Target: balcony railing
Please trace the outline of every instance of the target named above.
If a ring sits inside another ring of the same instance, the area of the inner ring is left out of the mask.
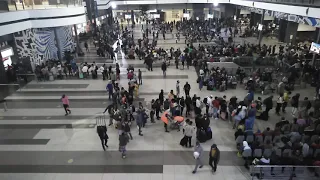
[[[77,7],[82,6],[82,0],[9,0],[8,3],[9,12],[10,11],[28,10],[35,9],[45,9],[60,8],[73,7]]]
[[[314,7],[320,6],[320,1],[318,0],[254,0],[252,1],[261,2],[266,2],[275,3],[291,5],[308,6],[316,6]]]

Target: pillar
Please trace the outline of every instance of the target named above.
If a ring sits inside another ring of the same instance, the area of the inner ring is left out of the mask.
[[[76,48],[76,56],[78,56],[78,53],[81,52],[79,41],[77,30],[77,28],[76,24],[73,25],[75,33]]]
[[[54,28],[54,33],[57,47],[58,51],[58,54],[57,52],[59,60],[62,61],[63,59],[62,54],[63,52],[61,51],[63,51],[61,47],[61,43],[59,43],[58,35],[57,28]]]
[[[8,82],[7,76],[5,68],[3,64],[1,53],[0,54],[1,61],[0,64],[0,84],[7,84]],[[2,88],[4,87],[6,86],[2,86]]]
[[[87,15],[90,22],[90,31],[94,30],[91,28],[93,28],[92,23],[93,23],[92,18],[92,6],[91,8],[92,5],[91,0],[85,0],[86,4]]]
[[[135,11],[131,10],[131,19],[133,26],[135,23],[134,12]]]
[[[279,41],[289,44],[289,43],[294,44],[295,44],[296,40],[297,31],[299,23],[283,20],[281,18],[280,22],[279,29]]]
[[[196,19],[197,16],[199,19],[200,20],[204,20],[204,11],[205,5],[203,4],[192,4],[193,10],[193,19]]]
[[[260,23],[259,24],[263,25],[265,13],[265,9],[264,8],[261,16]],[[258,43],[260,46],[262,39],[262,32],[264,31],[260,30],[259,33],[259,38],[258,36],[259,40],[259,43]]]

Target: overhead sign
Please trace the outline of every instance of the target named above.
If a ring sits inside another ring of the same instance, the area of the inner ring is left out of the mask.
[[[213,14],[208,14],[207,17],[209,19],[213,19]]]
[[[319,44],[312,42],[310,49],[310,51],[318,54],[320,53],[320,44]]]
[[[263,30],[263,25],[261,24],[258,25],[258,30],[261,31]]]
[[[185,18],[189,18],[190,15],[188,13],[184,13],[183,16]]]

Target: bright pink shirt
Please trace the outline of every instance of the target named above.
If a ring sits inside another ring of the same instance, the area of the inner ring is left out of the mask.
[[[69,101],[67,96],[65,96],[65,97],[61,99],[63,104],[65,104],[69,105]]]

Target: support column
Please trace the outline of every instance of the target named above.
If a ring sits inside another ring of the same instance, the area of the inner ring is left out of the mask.
[[[0,84],[7,84],[8,82],[8,80],[5,68],[3,64],[1,53],[0,54],[1,61],[0,64]],[[3,88],[2,86],[1,88]]]
[[[54,29],[55,40],[57,45],[58,53],[57,52],[59,60],[62,61],[63,60],[62,53],[61,43],[59,43],[58,35],[57,31],[57,27],[55,28]]]
[[[78,57],[78,53],[81,52],[79,41],[77,30],[77,28],[75,24],[73,25],[75,33],[76,48],[76,57]]]
[[[286,29],[285,40],[284,42],[288,44],[291,43],[291,44],[295,44],[296,40],[297,31],[298,27],[299,24],[295,22],[288,21]]]
[[[261,16],[260,24],[263,25],[265,13],[265,9],[264,8]],[[259,46],[261,44],[262,38],[262,32],[264,31],[260,30],[259,33]]]
[[[131,17],[132,25],[136,24],[135,23],[134,12],[135,11],[131,10]]]
[[[315,43],[319,43],[320,41],[320,28],[317,28],[316,30],[317,34],[317,38],[315,42]],[[315,53],[313,53],[312,64],[313,67],[315,65],[315,61],[317,54]]]
[[[93,24],[92,17],[92,9],[91,4],[92,6],[91,1],[92,0],[85,0],[86,4],[87,15],[90,22],[90,31],[94,30],[93,29],[92,22]]]

